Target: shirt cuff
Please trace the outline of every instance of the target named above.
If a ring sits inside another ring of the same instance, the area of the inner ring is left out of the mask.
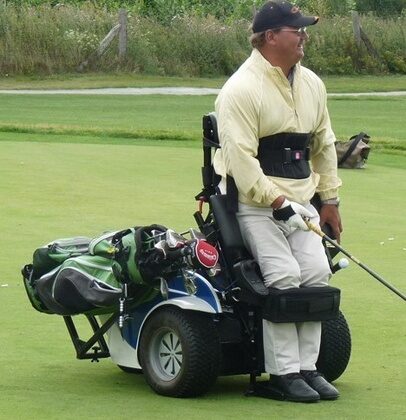
[[[338,197],[338,190],[337,188],[329,190],[318,192],[319,196],[322,201]]]

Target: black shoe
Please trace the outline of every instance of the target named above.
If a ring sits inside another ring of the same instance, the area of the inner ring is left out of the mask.
[[[338,390],[324,378],[322,374],[316,370],[312,371],[308,370],[301,370],[301,374],[307,383],[312,388],[319,393],[321,399],[326,400],[334,400],[338,398],[340,394]]]
[[[285,398],[290,401],[301,402],[315,402],[321,399],[320,398],[319,394],[307,384],[303,377],[298,373],[291,373],[284,375],[278,376],[272,375],[270,381],[270,386],[275,388],[279,391],[282,392]]]

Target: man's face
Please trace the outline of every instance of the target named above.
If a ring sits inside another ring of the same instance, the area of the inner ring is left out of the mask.
[[[275,47],[279,55],[285,59],[289,64],[293,65],[300,61],[304,56],[304,44],[307,40],[308,36],[306,32],[306,28],[282,27],[277,30],[273,30],[274,37]]]

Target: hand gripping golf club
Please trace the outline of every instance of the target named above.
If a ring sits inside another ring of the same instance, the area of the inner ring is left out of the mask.
[[[353,256],[339,245],[332,239],[328,236],[318,227],[314,225],[308,220],[305,217],[304,220],[309,229],[314,232],[320,236],[325,240],[331,244],[341,252],[366,271],[372,276],[389,289],[404,300],[406,300],[406,296],[385,280],[379,275],[357,259],[357,258]]]

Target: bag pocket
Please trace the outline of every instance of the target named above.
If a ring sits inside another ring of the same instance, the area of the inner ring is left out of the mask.
[[[84,255],[68,259],[56,270],[43,276],[37,281],[36,286],[37,292],[39,297],[46,307],[53,313],[64,315],[72,315],[94,311],[98,313],[109,313],[118,308],[119,300],[122,293],[121,285],[114,275],[112,266],[117,263],[109,259],[97,256]]]
[[[58,239],[46,245],[35,250],[33,256],[33,278],[37,279],[60,265],[64,261],[69,258],[84,254],[88,252],[89,246],[91,239],[87,237],[76,237],[72,238],[68,238]]]

